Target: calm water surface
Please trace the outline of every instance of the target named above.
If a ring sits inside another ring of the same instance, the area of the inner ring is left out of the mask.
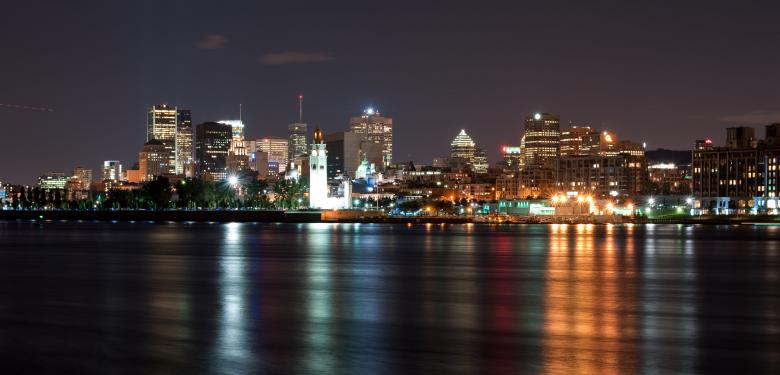
[[[780,227],[651,225],[645,226],[540,225],[521,226],[330,224],[215,224],[0,222],[0,368],[3,373],[291,373],[314,374],[482,373],[615,374],[646,373],[780,373]]]

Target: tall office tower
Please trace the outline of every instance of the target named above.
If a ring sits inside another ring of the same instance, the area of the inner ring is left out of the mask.
[[[727,128],[726,147],[732,149],[742,149],[755,147],[756,140],[755,133],[755,129],[751,127],[731,127]]]
[[[175,171],[176,175],[183,175],[188,169],[187,167],[193,163],[193,132],[191,116],[191,110],[177,109],[177,121],[176,144],[175,156],[176,160]]]
[[[289,135],[288,142],[289,146],[288,155],[291,161],[301,156],[306,154],[307,142],[306,136],[307,130],[307,123],[290,123],[288,126]]]
[[[525,165],[541,166],[555,161],[559,154],[560,144],[559,116],[547,113],[537,113],[525,118]]]
[[[197,174],[213,180],[223,180],[227,178],[227,157],[231,141],[233,137],[233,128],[229,125],[213,122],[206,122],[196,126],[195,135],[195,156],[197,168]]]
[[[249,153],[245,143],[244,132],[245,125],[242,120],[220,120],[219,123],[232,126],[232,137],[228,151],[227,166],[229,172],[235,172],[249,168]]]
[[[391,117],[383,116],[372,108],[367,108],[361,116],[350,118],[350,130],[361,135],[367,140],[382,145],[383,153],[383,166],[377,166],[378,168],[388,166],[392,163],[393,137],[393,123]]]
[[[323,132],[318,128],[314,130],[313,141],[309,155],[309,204],[311,208],[322,208],[326,207],[328,198],[327,171],[327,151]]]
[[[238,141],[244,141],[244,130],[245,126],[242,120],[221,120],[216,122],[231,126],[232,135],[232,139]]]
[[[255,146],[257,151],[266,152],[268,155],[269,172],[273,174],[282,174],[286,171],[288,164],[288,139],[275,137],[265,137],[255,141]]]
[[[138,158],[139,162],[139,171],[142,181],[151,181],[160,176],[170,174],[170,151],[163,142],[155,139],[152,139],[144,144]]]
[[[587,155],[587,154],[583,149],[583,138],[590,134],[597,134],[597,132],[588,126],[570,126],[572,127],[565,128],[561,130],[560,143],[560,157],[569,156]]]
[[[176,107],[163,104],[154,106],[149,109],[147,119],[147,142],[153,140],[157,140],[163,143],[164,147],[169,151],[168,156],[170,159],[167,165],[169,170],[166,174],[176,174],[176,147],[177,117],[178,115]]]
[[[291,123],[288,126],[289,138],[288,148],[289,146],[288,155],[291,162],[298,158],[307,153],[307,145],[306,141],[307,129],[307,124],[303,122],[302,115],[302,109],[303,95],[298,95],[299,113],[299,117],[297,122]]]
[[[504,161],[504,165],[509,169],[518,169],[522,163],[522,157],[521,148],[518,146],[502,146],[502,154]]]
[[[81,167],[77,167],[72,171],[70,180],[71,180],[73,188],[77,190],[89,190],[92,179],[92,170]]]
[[[112,160],[108,160],[103,162],[102,179],[105,181],[111,181],[116,182],[122,180],[122,165],[120,161]]]
[[[462,159],[469,163],[473,163],[475,155],[476,148],[475,143],[469,135],[462,129],[459,134],[455,137],[451,143],[451,147],[450,156],[451,159]]]

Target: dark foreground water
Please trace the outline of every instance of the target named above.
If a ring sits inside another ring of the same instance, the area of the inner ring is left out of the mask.
[[[735,374],[780,374],[780,227],[651,225],[643,226],[541,225],[522,226],[327,224],[200,224],[0,222],[0,373],[292,373],[401,374],[500,373],[601,374],[717,372]]]

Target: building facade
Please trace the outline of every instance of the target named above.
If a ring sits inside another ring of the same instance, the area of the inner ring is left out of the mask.
[[[309,202],[311,208],[325,208],[328,204],[328,192],[327,151],[323,133],[318,127],[314,132],[313,140],[309,154]]]
[[[147,115],[147,137],[146,141],[159,140],[168,151],[167,155],[170,159],[166,166],[170,170],[165,174],[176,174],[176,141],[178,112],[176,107],[165,104],[160,104],[149,108]]]
[[[170,167],[170,149],[161,141],[154,139],[145,143],[138,155],[139,165],[139,169],[142,181],[151,181],[160,176],[169,175],[171,170]]]
[[[376,166],[383,168],[389,166],[393,160],[393,121],[391,117],[385,116],[381,116],[380,113],[369,108],[360,116],[350,118],[350,130],[362,136],[367,140],[381,145],[383,152],[383,162],[381,166]]]
[[[293,161],[297,158],[307,154],[307,123],[296,122],[288,125],[288,153],[289,161]]]
[[[254,148],[256,151],[268,153],[268,165],[269,173],[273,175],[283,175],[288,167],[289,155],[289,140],[285,138],[273,137],[264,137],[255,141]]]
[[[560,158],[558,162],[557,175],[557,186],[559,191],[572,192],[589,195],[595,198],[618,197],[631,197],[641,194],[646,183],[646,159],[642,156],[637,156],[625,154],[610,156],[588,156]]]
[[[524,157],[526,165],[535,165],[540,166],[553,163],[559,155],[560,147],[560,137],[559,116],[547,113],[537,113],[525,118],[524,145]]]
[[[208,122],[197,125],[195,133],[195,150],[197,169],[197,175],[216,180],[223,180],[227,178],[227,158],[230,145],[233,138],[233,131],[232,126],[215,122]]]
[[[108,160],[103,162],[102,177],[102,181],[111,181],[116,182],[122,180],[122,165],[120,161],[114,160]]]
[[[177,127],[175,148],[176,146],[175,155],[176,160],[175,171],[176,175],[183,175],[188,169],[193,170],[187,167],[194,163],[193,148],[193,130],[191,112],[190,110],[182,109],[177,109]]]

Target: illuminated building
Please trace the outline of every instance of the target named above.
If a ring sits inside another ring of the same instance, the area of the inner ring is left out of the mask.
[[[153,180],[157,177],[170,174],[170,149],[161,141],[154,139],[145,143],[142,149],[139,153],[139,169],[142,181],[149,181]]]
[[[393,159],[392,155],[393,151],[393,123],[391,117],[381,116],[379,112],[371,108],[367,108],[361,116],[350,118],[350,127],[351,131],[361,135],[368,141],[382,145],[383,163],[377,166],[383,168],[391,164]]]
[[[51,172],[43,175],[39,176],[38,181],[38,185],[41,189],[45,190],[58,189],[64,189],[69,179],[70,178],[64,174],[66,173],[56,172]]]
[[[198,175],[207,177],[216,180],[223,180],[227,178],[227,158],[230,145],[233,138],[233,128],[229,125],[213,122],[206,122],[196,126],[195,137],[195,150],[197,169]]]
[[[660,189],[659,194],[687,194],[691,192],[691,181],[688,177],[685,168],[681,168],[677,165],[673,163],[655,163],[647,165],[649,181],[656,185]]]
[[[328,153],[328,178],[331,180],[339,176],[345,175],[354,178],[357,169],[360,164],[364,156],[370,163],[380,167],[383,163],[384,158],[381,145],[370,141],[364,140],[362,136],[354,132],[338,132],[329,134],[325,136],[325,142]]]
[[[285,138],[271,137],[264,137],[266,138],[256,139],[254,147],[256,151],[268,153],[268,163],[269,173],[276,175],[277,174],[283,174],[286,170],[288,162],[289,141]]]
[[[156,140],[161,142],[168,151],[166,155],[171,159],[166,165],[169,169],[166,174],[176,174],[176,141],[178,112],[176,107],[165,104],[152,106],[148,111],[147,122],[147,141]]]
[[[503,156],[505,166],[509,169],[518,169],[522,164],[522,157],[521,148],[518,146],[502,146],[502,158]]]
[[[467,160],[468,162],[472,162],[474,158],[475,149],[476,151],[475,143],[469,135],[462,129],[459,134],[455,137],[451,143],[450,158],[461,158]]]
[[[245,126],[242,120],[220,120],[219,123],[231,126],[232,136],[228,151],[228,155],[226,160],[228,172],[232,173],[247,169],[249,169],[249,153],[244,138],[244,132]]]
[[[352,183],[350,179],[343,179],[339,188],[341,196],[329,196],[328,177],[328,151],[325,144],[323,132],[318,128],[314,130],[313,141],[310,147],[308,166],[309,186],[309,205],[312,208],[327,209],[352,208]]]
[[[291,161],[307,153],[307,124],[298,122],[296,123],[292,123],[288,125],[288,156]]]
[[[72,183],[72,187],[77,190],[89,190],[92,179],[92,170],[81,167],[76,167],[71,174],[70,180]]]
[[[176,157],[175,173],[178,175],[186,174],[188,167],[194,163],[193,152],[193,130],[190,110],[181,109],[177,109],[177,122],[175,159]],[[190,175],[189,177],[194,177]]]
[[[711,143],[700,149],[693,150],[693,187],[692,192],[696,201],[694,208],[703,213],[723,214],[744,213],[777,213],[780,197],[780,146],[776,141],[780,124],[766,125],[766,138],[760,142],[755,139],[755,132],[753,128],[728,128],[726,147],[712,147]]]
[[[108,160],[103,162],[102,179],[105,181],[111,181],[116,182],[122,180],[122,165],[120,161],[112,160]]]
[[[560,148],[560,157],[570,156],[587,155],[588,153],[583,147],[584,137],[597,134],[598,133],[588,126],[581,127],[575,126],[572,126],[561,130]]]
[[[700,140],[696,140],[695,143],[694,150],[711,150],[713,147],[713,141],[710,139],[704,139]]]
[[[313,140],[309,154],[309,203],[311,208],[326,208],[328,199],[327,152],[323,132],[318,128],[314,130]]]
[[[525,166],[529,165],[542,166],[554,161],[559,156],[560,142],[559,116],[547,113],[537,113],[525,118],[524,145],[525,147],[524,152]]]
[[[474,172],[478,174],[483,174],[487,173],[489,165],[486,153],[482,148],[475,148],[474,156],[472,164]]]
[[[612,156],[586,156],[561,158],[558,160],[557,177],[558,191],[574,191],[597,197],[619,196],[628,197],[637,195],[641,193],[646,181],[646,160],[644,156],[636,156],[625,154],[620,154]]]

